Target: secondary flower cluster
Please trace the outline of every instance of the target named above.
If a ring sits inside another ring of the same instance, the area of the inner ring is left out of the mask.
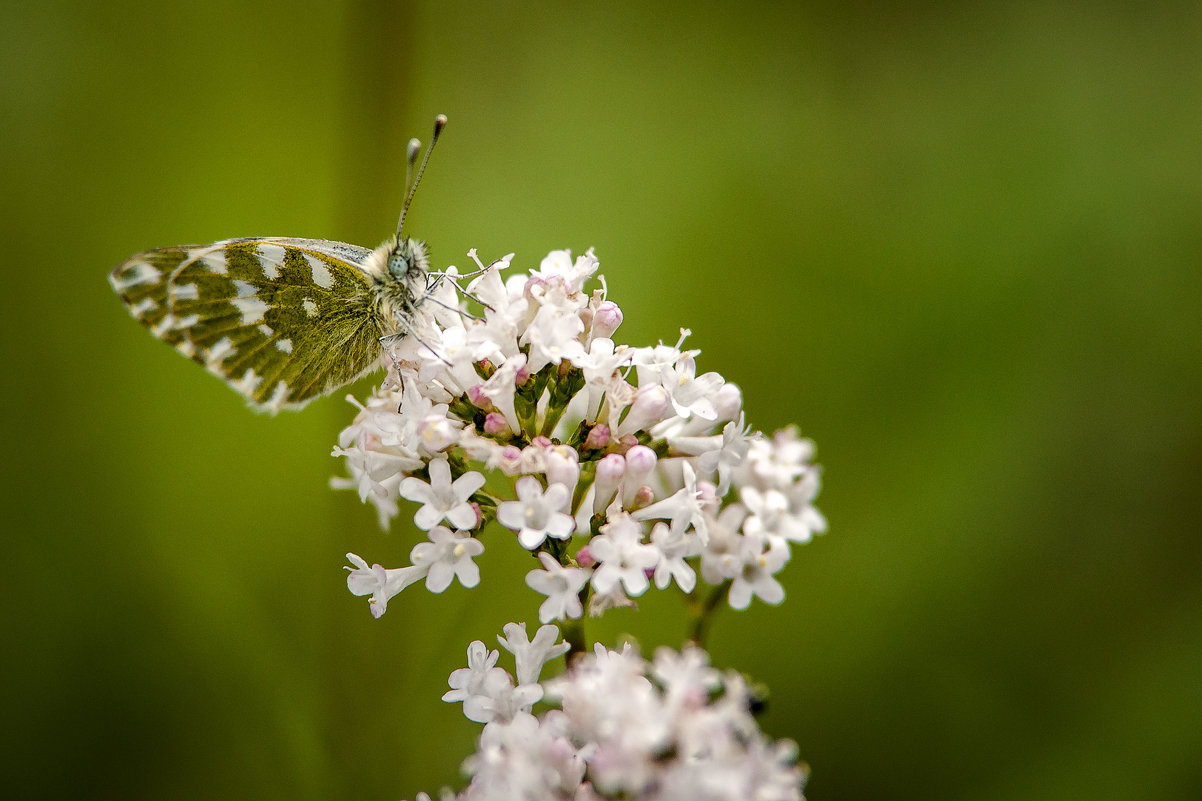
[[[630,798],[660,801],[728,801],[733,798],[766,801],[799,801],[805,776],[791,741],[769,741],[760,731],[750,711],[754,700],[740,674],[711,668],[705,652],[692,646],[679,653],[663,647],[648,662],[629,646],[619,651],[596,646],[593,654],[584,654],[558,677],[538,683],[543,665],[568,650],[554,626],[543,626],[530,641],[524,625],[510,623],[498,642],[515,655],[515,676],[496,666],[499,654],[477,640],[468,647],[468,667],[452,672],[444,701],[462,702],[466,717],[485,724],[476,751],[462,766],[472,781],[459,796],[445,790],[440,798],[467,801],[508,801],[525,798],[571,801]],[[532,714],[533,705],[541,700],[552,706],[538,717]]]
[[[491,520],[512,531],[521,547],[537,552],[542,566],[526,575],[526,584],[546,597],[538,612],[541,622],[570,619],[633,603],[650,585],[695,590],[698,570],[706,583],[729,588],[728,603],[745,609],[754,597],[777,604],[785,594],[775,576],[789,559],[791,546],[825,530],[825,520],[812,504],[820,486],[811,443],[789,428],[767,438],[745,426],[740,389],[714,372],[697,374],[696,350],[683,349],[686,330],[675,345],[630,348],[611,339],[624,316],[606,296],[604,278],[590,294],[584,287],[599,267],[592,251],[573,260],[567,251],[555,251],[527,275],[502,276],[512,256],[487,267],[462,291],[453,268],[431,288],[413,332],[391,344],[389,379],[361,406],[353,424],[342,432],[335,454],[345,457],[351,478],[339,481],[376,506],[384,527],[398,514],[400,497],[418,504],[413,521],[429,538],[411,550],[412,565],[388,570],[350,553],[348,586],[356,595],[370,595],[373,615],[383,615],[390,597],[423,578],[429,591],[441,592],[456,578],[468,588],[480,581],[474,560],[485,548],[479,535]],[[459,291],[481,304],[480,317],[468,312]]]

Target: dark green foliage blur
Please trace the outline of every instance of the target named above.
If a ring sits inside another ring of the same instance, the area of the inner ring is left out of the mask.
[[[343,467],[328,452],[355,410],[338,396],[274,419],[252,414],[234,393],[153,338],[126,314],[106,282],[107,271],[136,250],[247,235],[317,236],[373,246],[392,232],[401,199],[406,139],[427,136],[436,112],[451,118],[409,220],[440,266],[517,251],[516,267],[532,267],[551,248],[595,249],[626,320],[617,338],[641,346],[691,327],[701,364],[743,387],[749,422],[768,431],[794,421],[818,443],[831,533],[794,553],[784,605],[723,614],[712,631],[713,657],[771,688],[764,729],[795,740],[812,769],[811,800],[1194,799],[1202,782],[1202,15],[1197,3],[810,4],[662,3],[92,3],[51,0],[0,9],[4,409],[4,768],[6,798],[390,800],[451,783],[479,728],[438,699],[473,638],[491,644],[507,620],[534,620],[538,599],[520,580],[533,562],[500,532],[487,539],[481,586],[435,596],[413,587],[377,622],[344,588],[342,553],[400,566],[418,537],[403,520],[384,535],[370,509],[326,484]],[[652,594],[638,614],[612,613],[592,633],[678,646],[684,630],[679,600]]]

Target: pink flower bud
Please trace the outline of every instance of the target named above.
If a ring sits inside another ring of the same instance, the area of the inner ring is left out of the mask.
[[[610,503],[615,495],[626,471],[626,461],[624,457],[615,453],[611,453],[602,458],[597,465],[594,484],[594,491],[593,514],[601,514]]]
[[[650,486],[642,485],[634,494],[633,502],[624,505],[628,509],[637,509],[645,507],[655,502],[655,496],[654,492]]]
[[[586,449],[600,450],[605,448],[609,445],[610,439],[610,430],[608,426],[604,424],[598,424],[589,431],[583,446]]]
[[[646,484],[657,464],[657,458],[655,453],[651,448],[641,445],[636,445],[625,454],[626,466],[626,474],[623,480],[622,489],[623,506],[630,509],[638,491]]]
[[[618,439],[618,452],[624,454],[639,444],[637,438],[632,434],[625,434]]]
[[[595,338],[608,338],[613,334],[623,321],[623,315],[617,304],[607,300],[600,303],[593,315],[591,336]]]
[[[503,415],[496,412],[490,412],[486,417],[484,423],[484,433],[490,436],[497,437],[501,437],[508,436],[512,434],[508,424]]]
[[[594,566],[596,564],[596,560],[591,551],[589,546],[585,545],[579,549],[576,555],[577,564],[581,567],[586,568]]]
[[[466,393],[469,401],[478,408],[482,410],[489,410],[494,408],[491,399],[483,393],[483,384],[478,384],[469,387]]]

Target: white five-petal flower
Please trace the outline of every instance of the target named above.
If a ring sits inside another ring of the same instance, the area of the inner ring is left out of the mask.
[[[468,498],[483,486],[486,480],[483,474],[476,471],[466,472],[452,483],[449,462],[444,459],[434,459],[429,464],[430,482],[426,482],[416,477],[405,478],[400,484],[399,492],[402,497],[422,504],[415,514],[414,520],[419,529],[428,531],[445,520],[458,529],[473,529],[479,523],[478,515]]]
[[[547,624],[552,621],[580,618],[583,614],[583,609],[579,594],[588,581],[592,571],[584,568],[563,566],[548,553],[542,552],[537,555],[544,569],[530,571],[525,577],[526,585],[548,597],[539,607],[539,621]]]
[[[428,533],[429,542],[416,544],[410,553],[414,565],[428,570],[426,586],[431,592],[440,593],[449,587],[454,577],[465,587],[470,588],[478,585],[480,577],[479,568],[472,560],[485,550],[483,543],[462,531],[452,531],[442,526],[437,526]]]
[[[606,594],[620,582],[631,597],[641,595],[648,587],[647,571],[654,568],[660,557],[657,548],[642,543],[642,527],[624,512],[612,517],[601,529],[602,533],[590,541],[589,548],[592,555],[599,563],[592,577],[592,586],[599,593]]]
[[[570,491],[561,484],[553,483],[544,491],[537,479],[531,476],[524,476],[516,481],[515,490],[519,500],[503,502],[497,506],[497,519],[503,526],[518,532],[518,540],[523,547],[532,550],[541,545],[546,538],[568,539],[575,527],[575,521],[564,512],[570,500]]]

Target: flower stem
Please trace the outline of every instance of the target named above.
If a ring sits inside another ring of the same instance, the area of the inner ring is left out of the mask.
[[[690,599],[689,605],[692,618],[689,640],[703,648],[710,628],[716,615],[717,608],[729,591],[731,583],[729,580],[713,588],[703,602],[698,602],[694,599]]]
[[[570,647],[566,657],[566,663],[569,668],[574,662],[588,652],[588,646],[584,631],[583,620],[563,622],[561,628],[563,639]]]

